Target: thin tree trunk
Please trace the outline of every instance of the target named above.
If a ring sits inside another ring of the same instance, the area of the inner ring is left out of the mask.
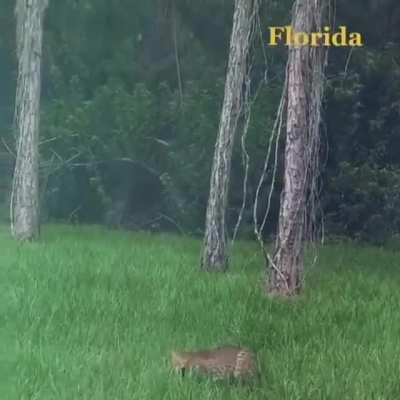
[[[314,81],[323,79],[322,74],[316,74],[312,71],[321,71],[312,64],[323,62],[323,57],[312,58],[313,52],[321,50],[305,46],[293,47],[289,48],[289,54],[287,74],[287,106],[284,181],[284,186],[281,196],[281,200],[277,241],[275,254],[270,263],[270,269],[267,284],[267,293],[274,295],[283,295],[287,296],[295,294],[301,290],[303,283],[303,258],[306,221],[309,216],[308,194],[311,190],[312,174],[317,172],[311,170],[316,162],[310,157],[315,157],[315,144],[320,142],[313,136],[318,135],[318,127],[320,119],[320,107],[315,108],[312,97],[313,89],[317,84],[321,87],[321,82]],[[321,0],[296,0],[293,11],[292,25],[295,32],[310,32],[316,28],[314,21],[321,21]],[[322,92],[318,91],[318,96],[322,96]]]
[[[183,90],[181,70],[179,55],[178,37],[177,30],[178,21],[176,20],[178,19],[175,0],[173,0],[172,7],[173,30],[173,33],[174,51],[176,68],[177,72],[178,87],[179,93],[180,105],[182,108],[183,102]]]
[[[204,240],[201,261],[202,270],[221,271],[226,269],[228,265],[226,250],[226,220],[225,222],[229,185],[232,153],[235,133],[242,106],[243,91],[247,68],[247,61],[254,20],[254,11],[257,0],[236,0],[230,44],[229,58],[225,89],[223,106],[220,120],[218,136],[216,142],[210,182],[210,190],[206,215],[206,222]]]
[[[17,155],[14,173],[10,206],[11,228],[12,235],[19,240],[31,240],[37,238],[39,234],[39,147],[39,120],[41,77],[41,63],[43,24],[44,12],[48,4],[48,0],[17,0],[16,6],[17,30],[18,77],[15,110],[15,116],[17,131]]]

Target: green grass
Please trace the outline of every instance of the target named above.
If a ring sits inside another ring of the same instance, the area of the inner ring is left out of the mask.
[[[295,302],[274,301],[264,297],[262,290],[262,264],[256,245],[240,242],[233,255],[233,268],[225,275],[203,274],[198,271],[200,241],[175,236],[107,231],[94,227],[45,226],[40,243],[18,245],[11,239],[5,227],[0,229],[1,319],[1,384],[0,399],[81,400],[169,399],[173,400],[234,399],[270,399],[395,400],[400,398],[400,289],[399,252],[337,245],[323,248],[317,266],[308,273],[306,292]],[[169,353],[171,349],[208,347],[219,344],[244,344],[257,351],[262,367],[262,384],[249,392],[246,388],[175,376],[169,372]]]

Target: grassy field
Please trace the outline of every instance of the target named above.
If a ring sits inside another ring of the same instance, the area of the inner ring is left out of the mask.
[[[45,226],[40,243],[19,246],[10,238],[6,227],[0,228],[1,374],[0,399],[110,400],[266,399],[396,400],[400,398],[400,253],[395,251],[335,245],[323,249],[317,266],[307,274],[307,287],[301,298],[292,303],[268,300],[263,296],[261,260],[255,245],[242,243],[234,250],[232,270],[225,275],[209,275],[198,272],[200,241],[168,235],[114,232],[92,227]],[[262,383],[249,392],[247,388],[176,376],[169,371],[169,353],[171,349],[208,347],[220,344],[244,344],[257,351],[262,367]]]

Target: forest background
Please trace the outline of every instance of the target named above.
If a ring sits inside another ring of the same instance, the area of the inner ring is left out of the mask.
[[[233,9],[233,1],[176,2],[174,11],[168,1],[135,2],[116,0],[51,1],[45,24],[41,117],[41,165],[42,219],[102,224],[114,227],[180,231],[200,234],[203,230],[211,164],[222,101]],[[324,164],[321,195],[325,219],[325,231],[328,235],[352,238],[380,244],[400,230],[400,7],[395,0],[356,2],[336,1],[335,25],[347,25],[350,31],[362,32],[365,45],[361,48],[332,48],[330,52],[322,139]],[[269,1],[262,9],[261,22],[263,46],[258,45],[252,71],[253,93],[258,88],[267,67],[267,84],[263,85],[253,106],[247,145],[251,160],[247,195],[253,200],[283,84],[287,51],[285,47],[271,48],[266,46],[268,26],[289,24],[291,1]],[[14,1],[4,0],[0,6],[0,74],[4,78],[0,96],[1,168],[0,186],[1,219],[8,219],[8,195],[11,177],[13,138],[12,124],[16,79],[16,67]],[[239,138],[234,151],[228,214],[229,230],[233,230],[242,202],[243,170]],[[279,203],[280,177],[273,199],[271,218],[266,234],[275,232]],[[242,224],[242,233],[249,236],[253,230],[252,202],[248,200]],[[183,89],[180,95],[176,61],[178,55]]]

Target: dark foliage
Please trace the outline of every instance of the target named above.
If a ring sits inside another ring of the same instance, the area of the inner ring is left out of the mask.
[[[123,0],[67,0],[63,2],[51,2],[46,22],[41,136],[43,211],[47,218],[80,222],[103,223],[116,227],[184,230],[194,232],[202,231],[209,183],[209,172],[221,106],[233,6],[233,1],[215,1],[193,2],[176,0],[176,13],[172,12],[173,1],[134,2]],[[366,45],[352,52],[343,48],[331,50],[323,141],[327,158],[322,191],[327,233],[380,242],[399,230],[400,220],[400,151],[400,8],[397,1],[387,0],[382,2],[359,0],[353,2],[337,1],[336,25],[347,25],[351,31],[362,31]],[[250,200],[254,194],[280,94],[286,58],[286,49],[267,49],[269,86],[263,89],[254,105],[247,147],[251,157],[248,193]],[[4,139],[12,143],[11,129],[15,76],[15,48],[12,0],[4,0],[0,6],[0,74],[4,83],[0,100],[0,125]],[[229,220],[232,228],[241,205],[243,171],[240,150],[238,145],[234,154]],[[269,25],[288,24],[291,1],[273,2],[262,8],[263,39]],[[253,74],[255,88],[263,75],[264,63],[263,52],[258,48]],[[174,41],[175,25],[183,86],[183,100],[179,96]],[[243,232],[252,233],[252,212],[249,201],[244,217]],[[272,220],[266,231],[273,232],[276,223],[278,195],[273,200]]]

